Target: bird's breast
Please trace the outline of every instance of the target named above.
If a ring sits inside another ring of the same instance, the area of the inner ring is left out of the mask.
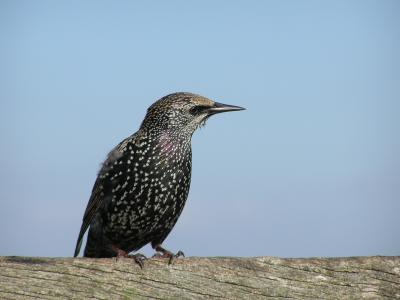
[[[146,147],[153,150],[147,150],[148,155],[142,155],[146,149],[136,149],[135,153],[127,157],[126,164],[126,175],[112,190],[112,197],[110,202],[106,221],[109,232],[122,232],[127,235],[140,234],[160,229],[162,227],[170,227],[174,225],[183,208],[187,198],[189,190],[191,177],[191,148],[181,148],[169,141],[164,141],[157,147]]]

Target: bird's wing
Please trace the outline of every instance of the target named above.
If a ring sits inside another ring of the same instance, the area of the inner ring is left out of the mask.
[[[117,182],[112,182],[110,179],[115,173],[120,171],[117,163],[113,169],[110,168],[123,157],[123,151],[124,145],[129,138],[123,141],[108,154],[107,158],[103,164],[101,168],[93,188],[92,193],[86,208],[83,218],[83,220],[79,234],[74,254],[74,257],[78,256],[81,246],[83,237],[89,226],[93,220],[97,212],[104,202],[105,197],[104,196],[108,190],[112,189],[114,184],[117,184]]]

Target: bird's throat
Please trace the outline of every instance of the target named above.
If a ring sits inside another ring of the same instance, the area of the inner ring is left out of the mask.
[[[158,140],[159,142],[160,152],[164,155],[173,155],[177,152],[185,151],[188,148],[190,148],[190,139],[182,139],[177,136],[174,135],[167,132],[163,132],[160,136]]]

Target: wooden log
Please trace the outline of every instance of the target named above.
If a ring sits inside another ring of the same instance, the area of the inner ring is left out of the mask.
[[[130,259],[46,258],[26,257],[0,257],[0,299],[400,299],[400,256],[395,257],[364,257],[291,259],[271,257],[240,258],[228,257],[193,257],[176,259],[172,265],[168,265],[165,259],[150,259],[145,262],[145,267],[142,269]]]

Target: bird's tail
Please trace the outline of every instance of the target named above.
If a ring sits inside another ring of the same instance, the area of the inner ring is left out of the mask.
[[[82,226],[80,231],[76,245],[75,251],[74,253],[74,257],[77,257],[79,254],[81,247],[83,239],[83,237],[87,229],[87,227]]]

